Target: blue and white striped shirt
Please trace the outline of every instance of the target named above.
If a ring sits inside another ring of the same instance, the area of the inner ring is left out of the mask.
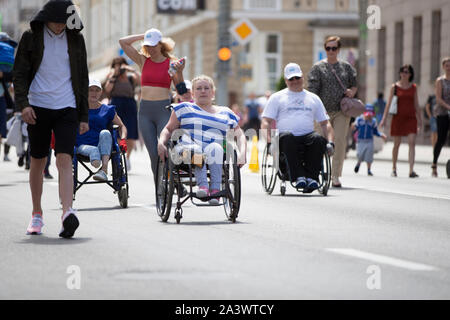
[[[185,102],[175,106],[174,111],[177,118],[180,123],[180,128],[189,134],[189,137],[183,136],[182,142],[188,144],[195,143],[204,147],[211,143],[215,142],[222,144],[228,130],[236,128],[240,119],[232,110],[227,107],[218,107],[219,111],[216,113],[209,113],[193,103]]]

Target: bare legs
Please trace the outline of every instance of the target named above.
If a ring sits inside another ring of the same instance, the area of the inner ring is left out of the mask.
[[[409,169],[409,173],[411,176],[414,172],[415,156],[416,134],[409,134],[408,137],[409,152],[408,155]],[[393,137],[394,141],[394,144],[392,152],[392,156],[393,174],[396,173],[397,169],[397,165],[399,148],[401,143],[401,137],[399,136],[395,136]]]

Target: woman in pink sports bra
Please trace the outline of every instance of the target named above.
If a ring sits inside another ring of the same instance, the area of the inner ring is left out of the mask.
[[[144,34],[128,36],[120,39],[119,42],[126,55],[136,63],[140,68],[142,74],[141,79],[141,99],[138,117],[138,125],[151,160],[151,167],[153,175],[156,180],[156,170],[158,163],[158,155],[157,151],[158,137],[170,118],[170,111],[165,108],[171,103],[171,92],[170,88],[172,83],[176,85],[184,82],[182,73],[185,65],[181,63],[170,53],[173,51],[175,44],[173,40],[169,38],[163,38],[159,30],[152,28]],[[136,50],[132,45],[137,41],[144,41],[140,51]],[[171,62],[177,72],[172,76],[168,74],[169,69]]]

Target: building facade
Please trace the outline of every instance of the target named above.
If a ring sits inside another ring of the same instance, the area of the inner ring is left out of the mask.
[[[355,64],[358,58],[359,15],[358,10],[358,0],[231,0],[231,24],[242,19],[248,19],[256,28],[253,39],[243,47],[233,40],[231,64],[228,83],[230,102],[243,102],[244,97],[253,92],[259,95],[268,90],[274,90],[276,83],[282,75],[284,66],[290,62],[298,62],[306,75],[313,64],[324,57],[323,42],[328,35],[338,35],[342,37],[344,46],[341,52],[341,58]],[[188,79],[203,73],[215,77],[218,45],[217,38],[219,0],[195,1],[202,4],[194,14],[185,15],[175,14],[158,14],[155,0],[75,0],[74,3],[79,6],[81,17],[85,27],[83,31],[88,52],[89,67],[91,75],[101,79],[106,76],[112,59],[122,53],[117,39],[129,34],[140,34],[153,27],[160,29],[164,35],[172,38],[176,41],[175,55],[179,57],[186,56],[187,60],[184,76]],[[47,0],[0,0],[3,23],[12,33],[13,38],[18,40],[22,32],[29,27],[29,19]]]
[[[437,77],[442,74],[441,61],[443,57],[450,56],[450,2],[446,0],[430,0],[426,1],[416,0],[375,0],[370,3],[379,6],[381,15],[381,29],[368,31],[367,82],[367,96],[369,101],[375,100],[378,92],[382,92],[387,99],[392,84],[397,80],[400,67],[404,64],[411,64],[416,72],[414,81],[418,87],[419,105],[424,108],[428,96],[434,92],[434,83]]]

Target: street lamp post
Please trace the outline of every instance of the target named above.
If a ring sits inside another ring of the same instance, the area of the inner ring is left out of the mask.
[[[231,45],[229,29],[230,25],[231,5],[231,1],[219,1],[218,28],[218,53],[220,49],[226,48],[230,49],[230,45]],[[216,97],[216,101],[218,105],[228,106],[228,77],[230,69],[230,59],[220,59],[218,54],[217,58],[216,69],[217,84]]]

